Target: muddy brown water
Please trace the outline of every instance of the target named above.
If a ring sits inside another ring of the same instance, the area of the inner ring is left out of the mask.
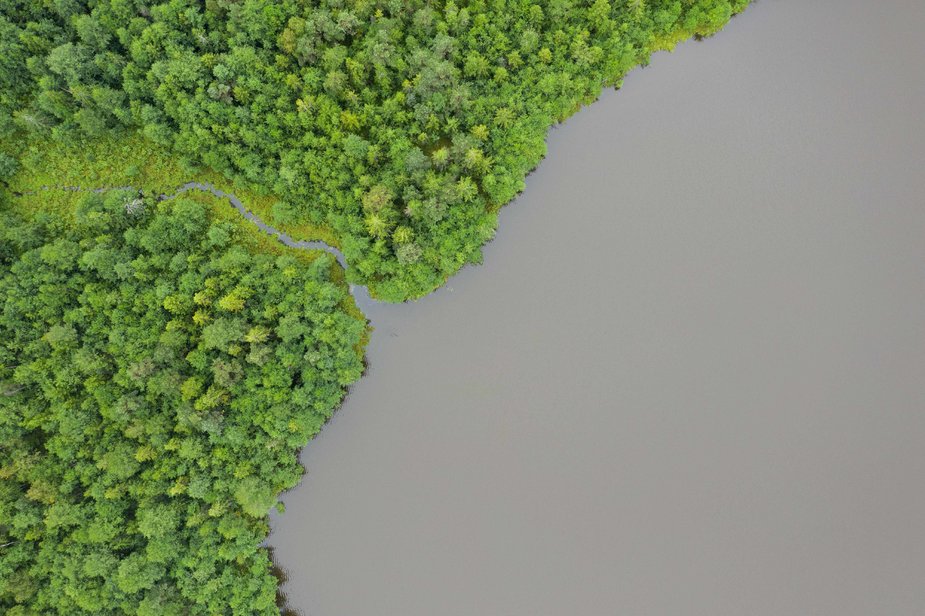
[[[288,607],[306,616],[827,615],[919,615],[925,610],[925,74],[925,3],[902,0],[759,0],[715,38],[662,55],[549,135],[547,159],[529,179],[525,193],[503,211],[498,238],[486,248],[484,266],[464,270],[441,291],[415,304],[366,306],[375,328],[368,351],[370,369],[329,425],[302,453],[308,472],[300,486],[283,497],[288,512],[274,518],[270,544],[288,579],[283,585]]]

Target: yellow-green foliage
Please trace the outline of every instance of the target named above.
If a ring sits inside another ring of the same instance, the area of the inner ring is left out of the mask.
[[[280,491],[293,487],[302,475],[295,451],[320,429],[364,367],[356,350],[365,335],[365,321],[341,309],[348,294],[342,281],[332,280],[328,254],[309,263],[250,249],[236,240],[234,224],[210,217],[206,207],[183,196],[125,211],[134,194],[114,190],[106,194],[80,194],[67,217],[36,210],[29,221],[0,208],[0,546],[0,610],[7,614],[160,614],[274,614],[276,585],[266,551],[258,547],[268,533],[267,514]]]
[[[92,138],[83,137],[73,143],[54,140],[6,140],[6,150],[12,150],[18,155],[19,169],[9,181],[10,190],[23,195],[11,204],[21,213],[39,209],[65,214],[72,211],[78,194],[59,188],[76,186],[89,190],[108,187],[132,186],[150,195],[173,194],[179,186],[191,181],[212,184],[226,192],[233,192],[252,211],[262,219],[297,239],[321,240],[335,247],[339,246],[336,236],[328,229],[304,223],[286,225],[275,220],[272,214],[275,197],[234,185],[232,181],[211,170],[186,166],[163,148],[130,131],[121,131]],[[192,192],[187,195],[211,206],[214,216],[237,222],[244,222],[227,202],[206,193],[196,194]],[[275,241],[270,241],[252,225],[243,224],[243,231],[254,236],[253,240],[269,250],[276,250]],[[49,187],[53,190],[41,191],[41,187]]]
[[[84,138],[77,144],[65,144],[58,141],[6,141],[7,150],[18,148],[19,162],[18,172],[9,180],[9,191],[21,195],[9,200],[8,207],[21,216],[30,217],[40,210],[70,220],[76,206],[87,192],[98,188],[132,186],[151,196],[174,193],[179,186],[191,181],[210,183],[228,192],[234,192],[249,209],[265,220],[272,220],[270,209],[275,199],[249,190],[231,187],[231,182],[212,171],[183,167],[176,159],[165,154],[162,148],[148,142],[140,136],[126,133],[95,138]],[[203,191],[190,191],[183,194],[184,198],[200,203],[209,208],[213,219],[227,221],[235,226],[235,239],[253,249],[280,255],[288,254],[307,264],[324,253],[316,250],[300,250],[288,248],[247,221],[225,200]],[[320,239],[333,246],[339,246],[329,230],[302,224],[297,226],[275,225],[297,239]],[[341,307],[355,318],[365,318],[351,297],[346,296]],[[345,274],[339,265],[332,261],[331,276],[334,282],[346,286]],[[368,340],[368,332],[355,348],[361,356]],[[70,191],[62,188],[76,186],[86,190]]]

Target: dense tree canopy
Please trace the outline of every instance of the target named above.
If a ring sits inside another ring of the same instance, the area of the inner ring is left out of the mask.
[[[480,260],[480,248],[494,233],[497,209],[522,189],[525,175],[543,156],[545,131],[657,50],[689,35],[713,33],[749,0],[336,0],[47,0],[5,0],[0,11],[0,101],[7,129],[31,130],[73,140],[75,133],[99,134],[119,125],[130,126],[180,155],[282,199],[275,211],[277,224],[306,221],[334,229],[351,264],[350,277],[385,299],[400,300],[428,293],[464,264]]]
[[[332,282],[332,259],[325,255],[309,263],[291,256],[256,255],[241,246],[230,223],[211,222],[203,205],[180,199],[159,204],[138,202],[136,195],[117,192],[85,197],[71,224],[40,214],[29,222],[5,214],[0,222],[0,609],[7,614],[274,614],[276,583],[265,551],[257,548],[268,532],[267,515],[279,492],[298,483],[302,472],[295,451],[322,427],[363,367],[357,350],[366,322],[345,312],[346,286]]]
[[[515,195],[545,152],[545,132],[653,53],[689,36],[711,34],[748,3],[744,0],[1,0],[0,11],[0,286],[0,609],[9,614],[272,614],[276,587],[262,543],[279,492],[296,484],[302,472],[295,451],[320,429],[361,371],[366,330],[333,259],[280,249],[193,197],[158,202],[151,196],[196,177],[177,177],[192,168],[234,181],[274,226],[339,244],[351,266],[346,276],[385,300],[398,301],[427,294],[465,264],[479,261],[482,245],[494,235],[498,209]],[[6,184],[30,192],[63,176],[86,187],[99,179],[142,187],[149,196],[115,190],[72,200],[34,193],[11,208]],[[93,160],[87,168],[73,163],[80,155]]]

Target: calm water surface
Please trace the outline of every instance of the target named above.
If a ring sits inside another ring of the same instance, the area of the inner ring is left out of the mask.
[[[925,608],[925,124],[925,3],[907,0],[760,0],[711,41],[683,45],[630,75],[620,93],[611,92],[549,135],[549,154],[519,199],[503,211],[498,239],[486,248],[484,267],[466,269],[443,290],[415,304],[371,308],[375,332],[368,350],[370,368],[327,429],[302,454],[308,473],[275,521],[270,543],[290,579],[283,587],[291,607],[306,616],[921,615]]]

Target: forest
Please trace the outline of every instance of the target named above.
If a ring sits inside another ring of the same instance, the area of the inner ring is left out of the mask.
[[[333,278],[334,260],[325,254],[311,261],[256,252],[241,244],[231,223],[211,221],[204,206],[184,198],[154,204],[127,192],[83,196],[70,222],[39,214],[29,222],[5,214],[0,229],[2,319],[0,323],[0,533],[0,603],[6,614],[167,614],[272,613],[276,586],[265,550],[256,549],[267,535],[267,515],[279,492],[295,485],[303,474],[295,453],[329,419],[348,385],[359,377],[364,367],[357,347],[365,332],[365,321],[344,311],[348,291]]]
[[[402,301],[426,295],[467,264],[480,262],[482,246],[494,236],[499,209],[516,195],[545,153],[545,133],[661,49],[718,31],[749,0],[279,0],[1,0],[0,5],[0,606],[7,614],[277,614],[275,577],[265,548],[270,508],[302,475],[296,451],[317,433],[362,371],[367,324],[349,296],[346,281],[366,285],[378,300]],[[161,201],[157,196],[189,180],[204,177],[223,182],[272,224],[301,239],[322,239],[342,249],[350,266],[345,274],[327,254],[286,250],[257,233],[222,204],[190,195]],[[132,185],[135,189],[72,193],[41,189],[70,182],[87,187]]]
[[[436,288],[463,265],[480,261],[481,246],[494,235],[498,208],[513,198],[545,152],[544,137],[549,127],[596,98],[604,86],[618,85],[625,72],[681,39],[715,32],[748,0],[594,0],[427,2],[420,0],[282,0],[174,0],[154,3],[137,0],[5,0],[0,15],[0,103],[3,131],[27,131],[70,141],[129,126],[193,165],[204,165],[243,185],[275,195],[274,221],[283,225],[305,221],[332,229],[349,261],[351,281],[368,285],[373,295],[392,302],[421,296]]]

